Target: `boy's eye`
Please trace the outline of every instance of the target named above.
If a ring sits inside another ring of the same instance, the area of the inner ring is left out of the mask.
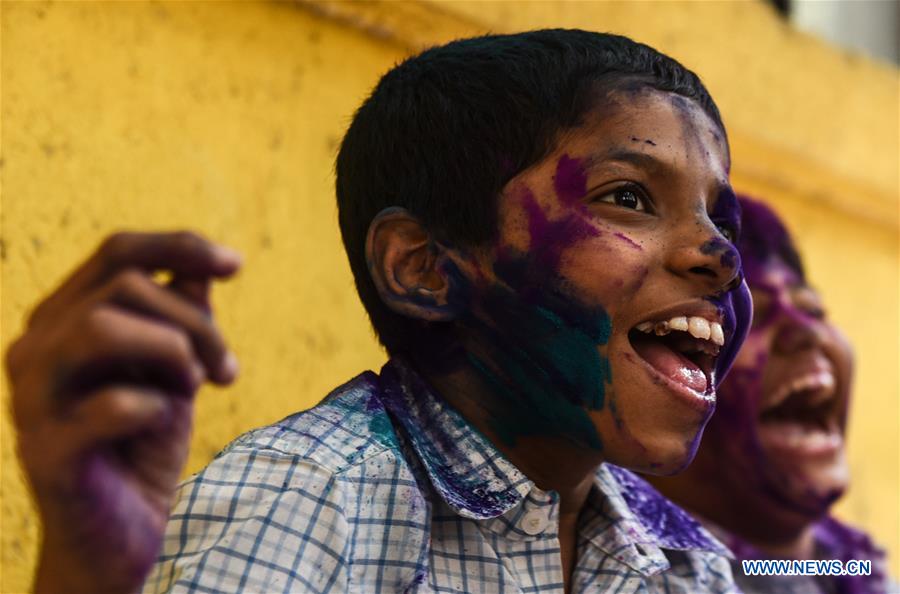
[[[822,320],[826,318],[826,312],[816,292],[806,286],[795,291],[792,296],[794,305],[808,316]]]
[[[763,291],[755,289],[751,289],[752,302],[753,306],[753,313],[751,327],[755,329],[767,325],[773,308],[772,295],[767,291]]]
[[[617,205],[617,206],[642,212],[647,211],[647,205],[640,189],[632,186],[622,186],[598,198],[598,201]]]
[[[734,244],[737,238],[737,234],[733,228],[729,225],[725,224],[717,224],[716,226],[719,231],[728,242]]]

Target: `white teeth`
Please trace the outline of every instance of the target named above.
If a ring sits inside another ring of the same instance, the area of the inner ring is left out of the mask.
[[[688,332],[696,338],[704,339],[705,340],[710,338],[710,325],[709,321],[703,318],[693,316],[688,319]]]
[[[672,317],[668,322],[669,327],[673,330],[687,331],[689,327],[687,317],[685,316]]]
[[[666,321],[654,322],[647,321],[637,325],[635,329],[648,334],[655,334],[659,336],[669,335],[673,331],[683,331],[688,332],[696,338],[707,340],[718,346],[723,346],[725,342],[723,327],[717,322],[711,322],[704,318],[695,316],[676,316]]]
[[[807,406],[814,406],[831,398],[835,384],[835,380],[833,374],[829,371],[819,371],[802,376],[781,387],[774,395],[772,399],[774,403],[778,404],[785,400],[788,396],[795,393],[809,390],[816,392],[810,395],[806,402]]]

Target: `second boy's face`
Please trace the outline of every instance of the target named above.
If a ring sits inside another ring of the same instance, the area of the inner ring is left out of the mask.
[[[755,305],[753,327],[723,388],[723,401],[705,445],[718,457],[725,456],[733,463],[719,474],[718,486],[723,494],[739,491],[773,521],[788,522],[820,518],[847,487],[849,478],[844,446],[844,436],[850,392],[852,352],[841,332],[827,320],[818,295],[792,269],[775,257],[752,268],[753,274],[749,279]]]
[[[611,95],[578,128],[565,134],[552,155],[508,183],[499,201],[499,234],[492,247],[453,259],[466,285],[465,298],[470,315],[461,321],[470,356],[496,389],[497,401],[492,407],[491,429],[508,441],[532,435],[559,435],[600,452],[603,459],[631,468],[658,473],[676,472],[691,460],[704,426],[714,409],[717,378],[731,362],[749,323],[749,299],[739,276],[740,260],[728,237],[737,230],[739,214],[729,183],[727,149],[720,131],[694,102],[673,94],[645,90]]]

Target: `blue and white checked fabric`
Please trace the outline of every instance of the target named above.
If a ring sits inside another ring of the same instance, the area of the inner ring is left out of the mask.
[[[208,467],[182,484],[165,536],[162,552],[143,592],[273,593],[563,593],[563,584],[558,537],[558,495],[537,488],[464,419],[432,392],[410,368],[394,359],[378,374],[366,372],[334,391],[319,406],[239,437],[215,458]],[[603,464],[599,470],[579,527],[578,560],[571,592],[659,592],[688,594],[735,591],[727,550],[681,511],[628,471]],[[658,528],[667,525],[689,526],[688,534]]]

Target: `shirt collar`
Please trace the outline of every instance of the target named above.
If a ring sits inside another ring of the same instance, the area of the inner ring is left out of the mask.
[[[431,482],[442,499],[460,516],[481,520],[496,518],[512,525],[517,523],[501,516],[525,502],[516,513],[527,514],[530,509],[528,497],[532,496],[534,506],[551,506],[548,517],[554,517],[556,500],[541,491],[439,395],[402,359],[394,358],[382,368],[380,380],[380,397],[387,409],[403,428],[407,439],[423,464]],[[605,551],[616,550],[622,561],[645,574],[651,574],[668,568],[668,563],[660,549],[709,552],[731,558],[730,552],[682,509],[662,496],[648,483],[625,469],[605,464],[598,471],[592,496],[594,509],[603,509],[598,516],[583,527],[582,534]]]
[[[431,481],[439,495],[455,512],[464,517],[482,520],[501,516],[521,502],[535,486],[483,436],[446,402],[438,396],[410,366],[400,359],[390,359],[381,372],[381,398],[385,406],[405,430],[406,437],[422,462]]]
[[[604,553],[645,576],[651,576],[667,570],[671,567],[669,558],[664,551],[669,550],[709,554],[730,559],[730,552],[684,511],[661,495],[648,483],[631,472],[609,464],[603,464],[598,470],[579,536],[588,541]]]
[[[612,478],[616,484],[608,489],[611,502],[622,519],[645,544],[652,544],[666,549],[677,550],[695,550],[711,552],[731,558],[731,552],[696,520],[680,507],[665,497],[646,481],[628,470],[609,464],[604,464],[597,476],[600,481],[605,482]]]

